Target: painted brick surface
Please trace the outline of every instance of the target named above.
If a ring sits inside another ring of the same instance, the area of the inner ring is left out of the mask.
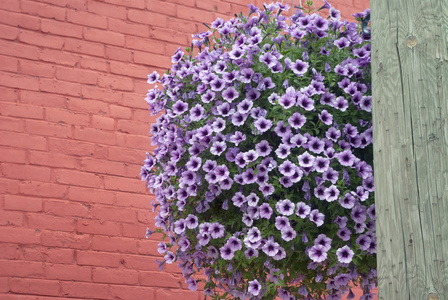
[[[201,22],[209,23],[218,17],[228,19],[241,10],[248,12],[247,6],[251,1],[260,6],[265,1],[231,0],[1,0],[0,8],[0,299],[147,299],[151,300],[180,299],[202,300],[201,294],[188,291],[178,270],[172,266],[167,267],[168,272],[160,273],[154,260],[158,257],[155,240],[145,240],[145,226],[153,227],[149,203],[153,198],[139,179],[140,165],[145,157],[145,150],[151,150],[148,132],[154,119],[147,111],[144,98],[147,91],[146,76],[154,70],[161,72],[170,66],[170,57],[178,46],[188,46],[192,35],[205,29]],[[369,6],[368,0],[334,0],[335,5],[346,17]],[[301,5],[299,0],[285,1],[291,5]]]

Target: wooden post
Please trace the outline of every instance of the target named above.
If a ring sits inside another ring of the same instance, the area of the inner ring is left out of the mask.
[[[374,158],[379,293],[379,299],[392,300],[408,299],[429,300],[448,300],[448,42],[448,0],[372,0],[372,47]]]

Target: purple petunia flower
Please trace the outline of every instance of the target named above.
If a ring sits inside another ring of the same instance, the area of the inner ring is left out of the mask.
[[[303,202],[299,202],[295,205],[297,206],[296,215],[302,218],[303,219],[307,217],[310,213],[311,209],[311,207],[307,205]]]
[[[288,199],[283,199],[285,200],[281,200],[276,203],[276,208],[277,210],[281,215],[288,216],[292,215],[294,212],[295,205]]]
[[[308,256],[315,262],[319,263],[325,261],[327,258],[327,252],[325,251],[323,246],[319,245],[311,247],[308,253]]]
[[[357,223],[365,223],[367,215],[366,214],[366,208],[362,205],[355,205],[352,209],[351,211],[351,215],[350,215],[353,221],[354,221]]]
[[[344,37],[342,37],[334,41],[334,45],[340,49],[343,49],[349,46],[350,43],[348,39]]]
[[[271,239],[269,239],[264,245],[262,248],[262,251],[267,255],[271,257],[275,256],[279,250],[280,246],[279,244],[275,242]]]
[[[231,102],[237,98],[238,98],[239,94],[237,90],[233,87],[228,87],[222,92],[222,96],[226,101]]]
[[[338,230],[337,234],[339,237],[340,238],[344,241],[346,241],[350,240],[351,231],[346,227],[343,227]]]
[[[267,131],[268,130],[272,127],[272,121],[264,118],[265,117],[259,117],[254,123],[255,128],[260,132],[262,133]]]
[[[249,260],[254,257],[258,257],[258,250],[253,248],[249,248],[244,252],[247,259]]]
[[[269,141],[263,140],[262,141],[258,143],[255,145],[256,153],[260,156],[264,157],[270,154],[271,150],[271,148],[268,142]]]
[[[232,251],[231,246],[227,244],[220,248],[221,257],[225,260],[231,260],[234,256],[234,251]]]
[[[319,228],[322,224],[323,226],[325,215],[321,213],[317,210],[319,209],[315,209],[311,211],[309,217],[312,222],[314,222]]]
[[[286,228],[290,227],[289,219],[287,217],[283,216],[277,216],[275,219],[275,227],[280,231]]]
[[[354,252],[346,245],[341,248],[339,248],[336,252],[337,257],[339,262],[342,263],[349,263],[351,262],[354,255]]]
[[[299,165],[302,167],[310,167],[313,165],[315,158],[314,156],[310,154],[307,151],[302,154],[298,156]]]
[[[267,203],[263,203],[259,208],[261,218],[270,219],[271,215],[272,215],[273,211],[269,204]]]
[[[338,197],[340,192],[335,185],[331,185],[331,186],[325,189],[324,196],[326,201],[329,202],[335,201]]]
[[[281,231],[281,235],[282,239],[286,241],[290,241],[294,239],[297,235],[297,233],[292,227],[288,226],[282,230]]]
[[[220,224],[217,222],[210,224],[210,233],[212,238],[215,239],[224,237],[225,232],[224,230],[224,226]]]
[[[297,76],[302,76],[307,72],[309,64],[306,62],[302,61],[299,59],[297,59],[295,63],[292,64],[291,69]]]
[[[256,279],[252,281],[249,281],[248,284],[248,292],[251,294],[255,296],[258,296],[261,290],[261,284]]]

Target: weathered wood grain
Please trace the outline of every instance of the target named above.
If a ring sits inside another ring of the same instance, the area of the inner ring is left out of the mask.
[[[448,22],[448,0],[372,0],[372,63],[375,192],[378,260],[379,299],[443,299],[448,300]]]

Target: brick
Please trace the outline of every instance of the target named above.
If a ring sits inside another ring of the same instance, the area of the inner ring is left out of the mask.
[[[108,4],[103,2],[93,1],[89,1],[88,4],[88,11],[100,15],[102,15],[114,18],[122,19],[126,19],[127,12],[125,7]]]
[[[127,7],[131,7],[135,8],[144,9],[145,7],[145,0],[106,0],[104,1],[113,4],[119,5]]]
[[[90,55],[94,56],[103,57],[104,55],[104,45],[94,42],[90,42],[83,40],[69,38],[65,38],[64,49],[65,50],[70,53],[77,53]]]
[[[10,278],[10,288],[11,292],[21,294],[41,295],[50,296],[59,296],[59,282],[55,280],[32,279],[24,278]]]
[[[160,287],[167,288],[179,288],[180,284],[180,280],[179,277],[169,274],[161,272],[144,271],[140,271],[142,272],[139,272],[139,283],[144,286]]]
[[[125,63],[112,61],[110,64],[110,68],[111,72],[112,73],[120,75],[124,75],[130,77],[142,78],[146,78],[149,71],[147,67],[142,66],[132,65]]]
[[[105,180],[105,188],[108,190],[112,190],[130,192],[140,193],[144,193],[146,190],[145,184],[139,180],[137,179],[131,179],[123,177],[108,176],[104,176]]]
[[[39,1],[55,5],[62,7],[65,7],[73,9],[82,10],[86,10],[87,6],[86,4],[86,0],[41,0]]]
[[[149,29],[148,25],[131,23],[116,19],[111,18],[108,23],[109,29],[113,32],[117,32],[129,35],[132,35],[144,37],[148,37],[149,33]]]
[[[78,140],[93,142],[103,144],[109,145],[113,145],[116,144],[116,138],[113,132],[92,128],[82,128],[76,127],[74,133],[74,138]]]
[[[132,113],[131,109],[124,107],[116,105],[109,105],[110,116],[116,119],[131,119],[132,117]]]
[[[154,300],[155,298],[155,289],[151,287],[130,286],[122,285],[111,285],[110,288],[110,293],[112,297],[119,299],[123,299],[130,300],[137,299]],[[180,298],[178,299],[182,299],[184,298]]]
[[[19,61],[20,67],[20,72],[25,75],[32,75],[42,77],[53,78],[55,73],[55,69],[54,65],[50,64],[32,61],[25,60],[21,60]]]
[[[84,28],[84,37],[86,40],[103,43],[109,45],[124,46],[124,39],[125,41],[124,35],[120,33],[103,30],[91,28]]]
[[[122,93],[114,90],[100,88],[96,86],[95,87],[83,85],[82,90],[82,97],[89,99],[98,99],[108,103],[121,104],[122,102]],[[107,104],[103,103],[103,105],[97,105],[98,107],[97,111],[103,110],[100,114],[108,112],[107,108]],[[93,111],[88,110],[92,113]],[[116,79],[119,80],[121,79]]]
[[[126,176],[130,178],[141,179],[141,164],[133,164],[131,165],[127,165],[126,168]],[[146,148],[141,150],[149,150],[145,147]]]
[[[27,248],[23,248],[23,256],[25,260],[32,261],[37,261],[53,263],[62,263],[69,264],[74,262],[74,255],[75,251],[72,249],[55,248],[37,247],[29,247]]]
[[[16,132],[24,132],[24,126],[22,120],[17,118],[12,118],[0,116],[0,130]],[[7,161],[14,162],[20,162],[24,163],[25,161],[21,159],[18,161],[16,160],[19,159],[15,156],[5,156],[1,157]],[[1,150],[0,150],[0,152],[5,152]],[[13,150],[12,148],[11,151]],[[13,153],[12,151],[11,154]]]
[[[101,183],[101,178],[94,174],[83,172],[72,170],[67,170],[61,169],[57,170],[56,177],[56,181],[63,184],[80,186],[89,187],[99,187]]]
[[[152,116],[148,109],[134,109],[133,112],[133,120],[136,121],[147,123],[155,123],[157,119],[157,116]]]
[[[137,37],[131,36],[126,36],[126,40],[125,44],[126,48],[127,48],[144,51],[147,55],[151,55],[147,52],[158,54],[164,54],[165,52],[165,43],[161,41],[153,40],[155,39]]]
[[[168,69],[171,65],[169,57],[152,53],[141,52],[139,51],[135,51],[134,54],[134,59],[135,63],[142,64],[149,66],[153,68],[157,68]]]
[[[119,175],[123,175],[125,172],[125,164],[120,162],[116,162],[98,159],[92,158],[83,158],[81,162],[82,167],[81,169],[85,171],[96,173],[110,174]]]
[[[108,74],[100,74],[98,84],[99,87],[103,88],[107,88],[115,90],[126,91],[133,91],[134,87],[133,81],[127,77],[110,75]]]
[[[63,153],[68,155],[81,156],[93,156],[95,147],[94,143],[88,143],[80,141],[60,139],[56,138],[48,138],[49,151],[54,152],[58,152]]]
[[[143,154],[141,150],[132,149],[121,147],[109,147],[109,151],[108,156],[109,159],[115,161],[119,161],[131,163],[140,163],[145,159],[144,156],[144,152]]]
[[[71,128],[69,125],[58,123],[54,123],[45,121],[33,120],[25,120],[25,124],[26,132],[33,134],[48,136],[58,137],[63,138],[71,138],[72,134]]]
[[[189,20],[198,22],[203,23],[209,24],[214,21],[214,17],[213,14],[211,14],[204,10],[195,8],[178,5],[177,8],[177,12],[176,16],[181,19]]]
[[[84,69],[88,69],[98,71],[107,72],[108,70],[108,62],[101,58],[89,57],[90,56],[85,56],[81,58],[81,67]]]
[[[148,109],[148,104],[141,96],[141,94],[137,93],[124,93],[123,96],[123,105],[128,107],[140,109]],[[145,132],[146,136],[147,132]]]
[[[25,28],[33,30],[39,30],[41,26],[41,21],[39,18],[23,14],[11,12],[3,11],[5,10],[0,10],[0,23],[2,23],[10,26],[14,26],[22,28]]]
[[[0,241],[6,243],[29,244],[36,244],[40,243],[41,234],[37,232],[33,229],[24,228],[10,227],[0,227]],[[1,272],[1,267],[0,270]]]
[[[99,129],[108,130],[114,130],[115,128],[115,120],[112,118],[102,116],[98,115],[93,115],[92,118],[92,127]]]
[[[117,130],[126,133],[144,136],[148,134],[149,131],[148,124],[133,121],[129,120],[118,120],[117,123]]]
[[[71,232],[75,231],[76,224],[74,219],[61,217],[53,216],[46,214],[28,214],[27,217],[28,221],[28,225],[33,228],[40,229],[54,230]]]
[[[3,163],[2,165],[3,175],[8,178],[18,179],[25,180],[33,180],[45,182],[50,182],[51,178],[51,169],[46,167],[17,164]]]
[[[231,5],[228,3],[221,1],[211,0],[213,1],[208,0],[210,1],[196,1],[196,7],[200,9],[204,10],[208,12],[218,12],[218,13],[230,15],[231,13]]]
[[[195,5],[195,0],[168,0],[165,2],[174,3],[172,4],[177,4],[176,6],[180,5],[185,6],[194,7]]]
[[[39,107],[37,109],[35,106],[19,104],[12,104],[1,102],[0,103],[0,114],[3,115],[15,117],[20,117],[28,119],[43,119],[44,117],[44,109]]]
[[[77,203],[72,201],[66,201],[46,200],[44,203],[44,212],[48,215],[52,215],[64,217],[89,217],[90,213],[89,207],[81,203]],[[79,225],[79,219],[78,222]]]
[[[121,208],[106,206],[98,206],[98,205],[93,207],[93,216],[98,219],[105,220],[127,223],[137,223],[137,214],[135,210],[128,208],[121,207]]]
[[[72,111],[75,112],[79,112],[93,114],[105,114],[108,110],[108,108],[107,103],[100,101],[90,99],[80,98],[72,98],[67,104],[67,108]],[[82,87],[84,88],[87,86],[85,85]]]
[[[35,165],[49,166],[54,167],[74,169],[79,165],[74,157],[59,153],[49,152],[33,151],[29,151],[29,160],[30,164]]]
[[[137,249],[137,240],[129,238],[118,237],[114,237],[98,236],[92,236],[92,249],[102,251],[109,252],[132,253],[136,253]]]
[[[172,3],[165,1],[151,0],[147,0],[146,2],[146,6],[149,11],[166,15],[172,16],[176,16],[176,5]]]
[[[120,267],[120,259],[121,255],[119,254],[102,252],[92,251],[76,251],[76,261],[78,265],[96,266],[105,267]]]
[[[14,74],[2,72],[0,72],[0,84],[11,88],[16,88],[28,90],[39,90],[39,79],[35,77],[32,77],[20,74]]]
[[[186,46],[188,45],[188,39],[189,35],[182,33],[177,32],[173,30],[162,28],[158,28],[154,27],[150,33],[150,37],[156,40],[166,41],[169,42],[177,44],[177,45]]]
[[[142,255],[127,255],[122,258],[123,264],[126,268],[134,270],[155,271],[159,270],[158,269],[158,265],[155,261],[154,257]]]
[[[61,282],[61,289],[64,296],[65,297],[71,298],[75,297],[79,298],[102,299],[108,299],[109,291],[109,286],[105,284],[97,284],[89,282],[90,283],[80,282]]]
[[[10,290],[9,285],[9,281],[8,283],[9,279],[6,277],[0,277],[0,293],[9,293]]]
[[[86,70],[70,68],[61,67],[57,67],[56,70],[56,78],[60,80],[79,83],[84,84],[90,84],[95,85],[97,82],[97,73],[95,72]]]
[[[58,123],[76,125],[82,125],[86,126],[89,125],[89,115],[85,113],[78,113],[71,110],[60,108],[56,108],[48,107],[44,110],[46,110],[46,120],[51,122]]]
[[[89,203],[93,203],[112,204],[115,202],[115,192],[108,191],[101,189],[94,189],[78,187],[74,186],[70,186],[68,194],[68,199],[78,201]]]
[[[4,209],[9,210],[25,211],[32,212],[38,212],[42,211],[42,200],[39,198],[30,197],[26,197],[21,195],[4,195]]]
[[[44,137],[26,134],[11,132],[0,131],[0,145],[22,148],[32,149],[39,150],[46,150],[46,140]]]
[[[17,28],[12,26],[0,25],[0,36],[2,39],[11,40],[15,40],[18,36],[19,31],[18,30]]]
[[[53,21],[55,20],[42,19],[41,29],[42,31],[43,32],[57,35],[73,37],[78,38],[82,38],[83,36],[83,30],[82,26],[75,25],[73,24],[69,24],[65,22]]]
[[[122,224],[123,236],[125,237],[129,237],[139,239],[144,239],[146,234],[146,229],[149,227],[145,225],[133,224],[128,224],[124,223]]]
[[[20,29],[19,40],[24,43],[39,46],[47,48],[62,49],[64,42],[60,37],[52,36],[53,35],[43,34],[35,31],[21,30]]]
[[[25,163],[25,157],[26,153],[24,149],[16,149],[12,148],[0,147],[0,157],[2,157],[2,161],[4,162],[19,163]],[[2,127],[1,125],[2,121],[1,120],[4,118],[0,118],[0,129]],[[11,119],[14,120],[16,119]]]
[[[94,157],[98,159],[107,159],[108,155],[108,149],[109,147],[105,145],[102,145],[96,144],[95,147]]]
[[[15,58],[10,57],[1,55],[0,58],[0,70],[17,73],[18,71],[19,60]]]
[[[91,281],[91,268],[86,266],[82,266],[62,264],[55,264],[51,265],[46,265],[46,278],[53,279],[63,280],[84,281]]]
[[[8,179],[1,177],[0,178],[0,189],[3,193],[8,194],[17,194],[19,190],[19,181],[15,180]]]
[[[89,27],[93,27],[105,29],[107,28],[107,19],[105,16],[89,13],[89,12],[73,10],[67,10],[67,20],[68,22],[82,25]]]
[[[51,62],[57,64],[57,65],[74,66],[80,61],[80,56],[58,50],[48,49],[42,49],[41,53],[40,51],[39,59],[47,62]]]
[[[0,47],[0,54],[3,54],[9,56],[26,58],[36,60],[39,58],[39,49],[35,46],[25,45],[25,44],[8,41],[2,40],[2,47]]]
[[[108,59],[116,60],[120,61],[131,62],[133,61],[133,53],[131,50],[122,48],[123,47],[114,47],[109,45],[105,45],[105,57]],[[125,47],[128,48],[133,48],[128,46],[127,39],[128,41],[128,36],[126,36],[125,39]]]
[[[105,283],[128,284],[135,285],[138,283],[138,279],[139,275],[137,271],[131,270],[121,269],[103,268],[97,267],[93,269],[93,282],[101,283]]]
[[[19,258],[20,253],[20,249],[18,245],[16,244],[9,244],[3,243],[1,244],[0,245],[0,259],[9,259],[14,260]]]
[[[159,300],[176,300],[182,298],[180,299],[187,300],[197,300],[202,299],[202,296],[200,292],[194,292],[186,290],[182,290],[176,289],[177,290],[169,289],[157,289],[156,292],[156,299]]]
[[[31,1],[22,0],[21,10],[22,12],[36,16],[53,19],[61,21],[65,21],[66,9],[59,7]]]
[[[154,196],[147,194],[139,194],[123,192],[116,192],[116,201],[115,206],[131,207],[136,208],[148,209],[152,209],[152,206],[150,205],[151,201],[155,199]]]
[[[148,210],[139,210],[138,213],[138,221],[144,224],[151,224],[153,219],[154,219],[154,213]]]
[[[11,11],[20,12],[20,3],[14,0],[6,0],[2,1],[2,9],[5,10]]]
[[[19,92],[17,89],[13,89],[6,87],[4,87],[0,86],[0,92],[2,96],[2,101],[5,102],[15,103],[18,102],[19,96]]]
[[[35,277],[42,277],[44,274],[44,267],[41,263],[37,262],[29,262],[17,260],[0,260],[0,276]]]
[[[34,181],[24,181],[20,183],[20,193],[25,195],[46,197],[59,198],[65,197],[67,191],[67,187],[62,185],[57,184],[40,182]]]
[[[80,84],[76,83],[66,82],[61,81],[52,79],[40,78],[39,83],[40,81],[40,83],[39,87],[40,91],[53,93],[74,96],[81,96],[81,88]]]
[[[128,19],[133,22],[161,27],[163,28],[167,26],[167,20],[166,16],[161,14],[148,11],[130,9],[128,12]]]
[[[24,215],[22,212],[6,211],[0,211],[0,225],[5,226],[22,226],[24,222]]]
[[[199,27],[199,30],[197,24],[197,23],[192,21],[179,19],[177,18],[168,18],[166,28],[175,31],[179,32],[183,32],[187,34],[190,34],[201,31],[206,30],[206,27]]]
[[[120,225],[114,222],[112,222],[101,220],[94,220],[84,219],[82,220],[78,220],[77,225],[77,231],[81,233],[98,234],[111,236],[115,236],[120,235],[121,231]]]
[[[45,246],[56,247],[68,248],[77,249],[89,249],[91,241],[90,240],[90,236],[86,234],[77,234],[65,232],[53,231],[48,231],[44,230],[41,234],[41,238],[42,240],[41,244]]]

